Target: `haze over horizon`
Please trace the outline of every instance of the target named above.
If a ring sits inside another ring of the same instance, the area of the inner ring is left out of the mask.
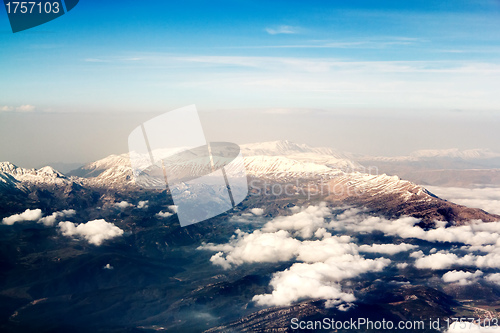
[[[119,6],[90,0],[81,3],[67,15],[43,25],[12,35],[5,11],[0,10],[1,76],[0,85],[0,160],[9,160],[24,166],[37,166],[55,161],[84,163],[115,153],[126,152],[126,138],[130,130],[151,116],[196,103],[203,119],[208,138],[239,143],[284,139],[317,146],[329,146],[340,150],[373,155],[404,155],[418,149],[487,148],[500,151],[499,116],[500,96],[495,87],[500,86],[500,4],[497,0],[469,1],[386,1],[382,3],[364,0],[326,3],[319,1],[305,3],[292,1],[267,3],[219,1],[208,4],[200,1],[174,2],[150,1],[147,5],[123,0]]]
[[[435,116],[421,119],[416,113],[405,118],[383,116],[379,114],[330,112],[314,110],[273,110],[224,111],[200,112],[207,141],[231,141],[239,144],[280,140],[288,140],[298,143],[303,143],[316,147],[330,147],[341,151],[364,155],[381,156],[403,156],[422,149],[489,149],[500,153],[500,135],[494,118],[476,119],[458,114],[452,115],[448,118]],[[112,154],[128,153],[127,138],[131,131],[141,123],[161,113],[82,113],[0,113],[0,161],[8,161],[23,167],[39,167],[56,163],[88,163],[105,157]]]

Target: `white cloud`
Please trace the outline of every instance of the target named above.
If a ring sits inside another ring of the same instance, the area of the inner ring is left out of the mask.
[[[261,305],[274,306],[285,306],[304,299],[313,298],[318,298],[327,300],[326,307],[340,304],[353,302],[356,298],[353,294],[342,292],[339,281],[358,276],[363,273],[380,271],[390,263],[390,259],[378,258],[374,260],[365,259],[359,256],[347,256],[333,257],[324,262],[308,263],[296,263],[284,271],[275,273],[270,284],[273,288],[272,293],[259,295],[254,296],[253,301]]]
[[[159,217],[166,218],[172,216],[173,214],[169,212],[165,212],[161,211],[159,213],[155,214],[155,215]]]
[[[113,265],[112,267],[109,263],[107,264],[103,267],[103,269],[110,270],[114,269]]]
[[[304,208],[295,207],[291,210],[296,213],[290,216],[279,216],[273,220],[265,224],[262,230],[266,232],[273,232],[279,230],[288,230],[303,238],[311,238],[314,232],[321,227],[325,226],[325,217],[330,216],[331,212],[324,202],[317,206],[311,206]]]
[[[356,300],[353,294],[342,292],[339,284],[334,282],[328,281],[328,269],[324,263],[317,263],[315,264],[294,264],[291,268],[284,271],[276,273],[270,283],[274,289],[271,294],[267,294],[257,295],[253,297],[253,301],[260,305],[271,306],[286,306],[301,299],[314,298],[325,299],[333,304],[337,304],[343,301],[348,303]]]
[[[496,246],[494,251],[483,256],[479,255],[467,254],[462,256],[446,251],[442,251],[426,256],[421,257],[415,261],[415,267],[422,269],[434,269],[432,270],[447,269],[456,266],[474,267],[487,269],[496,268],[500,268],[500,249]]]
[[[333,236],[323,227],[327,224],[324,218],[332,213],[324,204],[305,208],[295,207],[291,210],[294,215],[278,217],[267,223],[262,229],[249,233],[238,230],[227,244],[205,244],[197,248],[218,252],[210,259],[213,264],[229,269],[247,263],[264,263],[298,261],[285,271],[275,273],[270,284],[274,290],[269,294],[256,295],[252,300],[261,305],[287,305],[300,300],[310,298],[318,298],[325,299],[328,307],[352,302],[356,299],[352,294],[343,292],[339,282],[343,280],[355,277],[367,272],[379,272],[392,261],[386,258],[366,259],[358,253],[359,246],[352,242],[351,236]],[[394,253],[401,250],[413,248],[413,246],[405,244],[393,247],[388,244],[379,244],[376,250]]]
[[[147,200],[145,201],[139,201],[139,204],[138,202],[137,208],[141,209],[145,209],[149,207],[148,206],[149,201]]]
[[[134,206],[126,201],[122,201],[118,203],[115,203],[115,206],[121,209],[124,209],[131,206]]]
[[[493,273],[486,276],[485,279],[486,280],[493,283],[500,285],[500,273]]]
[[[269,34],[273,35],[280,34],[297,34],[299,29],[296,27],[286,25],[282,25],[277,27],[271,28],[269,27],[264,30]]]
[[[367,233],[375,231],[380,231],[389,236],[398,236],[404,238],[414,238],[424,240],[431,242],[454,242],[477,246],[491,244],[496,244],[500,237],[500,222],[492,222],[484,223],[481,221],[471,221],[468,225],[445,227],[445,222],[437,222],[435,229],[425,230],[415,225],[421,220],[411,217],[404,217],[394,220],[388,220],[380,217],[357,215],[358,210],[353,210],[354,214],[347,211],[335,217],[328,226],[336,230],[347,230],[355,232],[363,232]]]
[[[472,265],[474,262],[474,258],[472,255],[468,255],[462,258],[453,253],[443,252],[440,252],[426,256],[420,258],[415,261],[415,267],[422,269],[432,269],[434,270],[447,269],[457,265],[464,266]]]
[[[500,187],[474,188],[441,187],[434,186],[427,186],[428,190],[442,198],[458,204],[464,205],[468,207],[473,207],[482,209],[490,213],[496,214],[500,214]]]
[[[230,243],[218,245],[209,244],[200,246],[200,249],[206,249],[219,252],[210,259],[214,264],[219,265],[226,269],[246,263],[265,262],[271,262],[288,261],[296,256],[300,245],[300,241],[291,237],[287,231],[282,230],[272,233],[267,233],[257,230],[250,234],[237,230],[237,236],[232,238]]]
[[[462,271],[453,270],[446,273],[442,276],[442,280],[445,282],[450,283],[457,283],[461,285],[466,285],[471,284],[477,282],[479,278],[483,276],[483,272],[479,270],[473,273],[472,272]]]
[[[14,223],[26,221],[35,221],[41,219],[43,215],[41,209],[36,209],[32,210],[30,209],[26,209],[23,213],[19,214],[16,214],[2,219],[2,224],[7,225],[13,225]]]
[[[253,215],[258,216],[260,216],[264,214],[264,209],[260,208],[253,208],[251,209],[250,210],[250,211]]]
[[[112,239],[120,236],[124,234],[123,230],[113,224],[101,219],[77,225],[71,222],[61,222],[57,225],[64,236],[82,238],[89,242],[91,244],[98,246],[102,244],[106,240]]]
[[[177,206],[175,205],[169,205],[168,208],[170,210],[174,213],[177,213]]]
[[[399,244],[384,244],[362,245],[359,247],[359,251],[363,252],[382,253],[391,255],[402,252],[408,251],[416,248],[419,246],[403,243]]]
[[[422,250],[420,250],[418,251],[413,252],[410,254],[410,258],[411,257],[416,259],[421,258],[425,256]]]
[[[294,302],[309,298],[321,298],[327,300],[327,306],[344,305],[354,301],[354,296],[342,290],[341,281],[355,277],[367,272],[378,272],[391,263],[391,259],[380,257],[372,260],[364,258],[363,253],[377,253],[391,255],[407,251],[412,251],[409,256],[415,259],[414,266],[419,269],[446,270],[456,266],[477,267],[476,272],[454,271],[444,274],[442,278],[444,282],[466,284],[478,280],[483,273],[480,269],[500,268],[500,222],[484,223],[480,221],[473,221],[468,225],[445,227],[446,222],[436,222],[435,229],[425,230],[416,225],[421,220],[411,217],[404,217],[394,220],[370,216],[362,209],[348,209],[335,216],[325,203],[314,206],[292,208],[290,216],[279,216],[266,223],[261,229],[249,233],[238,230],[227,244],[203,244],[199,249],[214,251],[211,262],[228,270],[243,264],[260,263],[291,262],[290,268],[274,274],[271,282],[272,292],[255,296],[254,301],[261,305],[288,305]],[[455,246],[450,251],[431,249],[427,255],[415,245],[406,243],[394,244],[356,244],[355,235],[380,231],[386,235],[407,239],[411,238],[440,243],[461,243],[466,245],[459,247]],[[397,263],[396,268],[403,269],[408,268],[408,263]],[[492,276],[489,281],[500,281],[500,277]],[[479,255],[475,252],[483,252],[487,255]]]
[[[57,212],[55,212],[48,216],[44,217],[39,220],[38,219],[38,223],[44,224],[45,226],[50,227],[54,225],[57,219],[61,219],[65,217],[71,217],[75,215],[76,211],[72,209],[68,210],[65,210]]]

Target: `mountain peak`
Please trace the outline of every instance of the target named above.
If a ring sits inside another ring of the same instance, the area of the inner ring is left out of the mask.
[[[46,166],[36,170],[37,174],[51,177],[56,178],[65,178],[65,176],[60,172],[54,169],[54,168],[50,166]]]
[[[0,162],[0,171],[3,172],[8,172],[8,173],[18,168],[17,166],[7,161],[3,162]]]
[[[260,142],[241,145],[243,151],[253,151],[259,155],[261,155],[257,153],[262,152],[261,156],[262,155],[268,155],[272,154],[279,155],[283,155],[300,152],[301,153],[310,151],[315,149],[305,144],[299,144],[292,142],[288,140],[277,140],[279,141]]]

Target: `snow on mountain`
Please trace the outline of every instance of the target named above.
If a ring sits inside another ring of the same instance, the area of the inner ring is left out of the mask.
[[[130,167],[130,162],[129,153],[117,155],[113,154],[108,156],[102,159],[87,164],[79,168],[68,173],[68,175],[82,177],[87,178],[96,177],[105,171],[115,167]]]
[[[87,183],[89,180],[91,184],[97,184],[102,186],[119,185],[132,185],[134,180],[133,177],[132,170],[131,166],[117,165],[109,168],[100,173],[97,177],[87,179]]]
[[[416,199],[422,201],[432,201],[435,196],[424,188],[409,181],[403,180],[396,176],[389,176],[385,174],[379,175],[371,175],[360,173],[356,173],[346,174],[339,174],[330,181],[330,185],[335,195],[341,197],[346,193],[348,197],[353,194],[375,198],[384,195],[394,195],[399,196],[402,201],[407,201],[411,199]]]
[[[19,167],[9,162],[0,162],[0,172],[11,176],[16,180],[23,183],[35,185],[36,184],[64,185],[65,185],[71,182],[68,178],[61,173],[49,166],[44,167],[37,170],[35,169],[27,169]]]
[[[348,156],[337,152],[329,148],[316,148],[287,141],[275,141],[242,145],[241,149],[247,175],[257,178],[265,178],[280,182],[313,180],[321,186],[330,186],[337,198],[357,196],[363,196],[367,201],[372,197],[390,196],[401,202],[416,201],[433,201],[433,195],[421,187],[413,183],[385,175],[371,175],[355,171],[360,165],[351,161]],[[88,164],[71,173],[86,178],[80,181],[90,186],[110,187],[123,186],[131,186],[135,185],[128,153],[119,155],[111,155],[103,159]],[[31,179],[29,177],[43,177],[51,179],[57,179],[65,176],[48,167],[37,170],[28,170],[5,164],[0,167],[0,171],[7,170],[19,180]],[[188,168],[187,173],[195,174],[202,173],[207,167],[207,160],[195,158],[184,164],[180,163],[173,168]],[[422,152],[419,156],[436,155],[429,152]],[[154,182],[159,181],[163,183],[163,179],[150,179]],[[338,193],[339,189],[346,192]]]
[[[298,144],[287,141],[275,141],[242,145],[240,146],[248,174],[256,177],[269,176],[280,178],[287,177],[293,177],[297,178],[314,175],[336,173],[339,169],[352,171],[357,170],[361,167],[358,163],[350,161],[347,156],[329,148],[316,148],[303,144]],[[132,184],[133,180],[129,154],[111,155],[105,158],[88,164],[68,174],[87,178],[101,185],[108,184]],[[200,172],[196,169],[206,168],[205,159],[200,159],[201,164],[196,165],[196,159],[175,167],[187,167],[193,175]]]
[[[340,172],[327,166],[314,163],[297,161],[293,159],[281,156],[249,156],[244,158],[246,173],[249,175],[256,177],[271,177],[280,179],[291,178],[307,178],[330,174],[335,174]]]
[[[8,173],[4,172],[0,172],[0,189],[5,190],[14,190],[18,189],[21,190],[25,190],[20,181],[19,181],[11,175]]]
[[[243,154],[247,156],[254,155],[282,156],[285,156],[298,153],[315,153],[335,155],[336,153],[333,149],[329,148],[314,148],[309,146],[305,144],[299,144],[286,140],[282,140],[280,141],[276,141],[253,143],[246,144],[240,145]]]
[[[438,198],[423,188],[411,182],[402,180],[398,176],[372,175],[354,170],[358,165],[348,159],[346,155],[340,154],[329,148],[313,148],[306,145],[292,143],[288,141],[271,142],[243,145],[241,149],[244,157],[240,163],[244,163],[247,175],[258,180],[254,185],[258,186],[273,183],[290,184],[298,197],[320,195],[329,201],[362,206],[396,216],[406,215],[426,218],[429,223],[435,220],[445,220],[462,222],[474,219],[480,219],[484,221],[491,221],[497,218],[482,211],[452,204]],[[88,164],[72,172],[73,176],[69,178],[50,167],[45,167],[37,170],[20,168],[10,163],[0,163],[0,188],[30,187],[45,184],[70,184],[72,189],[75,184],[85,187],[117,188],[135,186],[135,182],[128,154],[110,156]],[[205,174],[207,170],[211,170],[206,158],[190,151],[188,161],[173,161],[171,167],[181,169],[189,177],[194,175]],[[152,182],[153,188],[163,188],[164,182],[162,170],[159,174],[147,173],[146,182]],[[221,168],[224,158],[215,161],[216,168]],[[422,156],[437,155],[425,151]],[[189,189],[183,194],[191,195]],[[345,171],[340,166],[348,166]],[[446,153],[455,156],[456,152]],[[465,156],[477,156],[469,153]],[[183,186],[182,182],[174,186]]]
[[[315,148],[302,144],[298,144],[287,141],[268,142],[242,145],[241,150],[244,156],[244,162],[247,175],[258,178],[269,178],[279,181],[315,179],[334,180],[337,185],[360,188],[364,185],[364,190],[373,194],[395,191],[409,198],[413,193],[423,194],[425,190],[415,184],[401,180],[397,177],[391,177],[384,175],[371,175],[351,171],[358,168],[358,164],[349,160],[346,155],[342,155],[329,148]],[[133,185],[134,181],[128,153],[120,155],[112,155],[89,164],[77,170],[77,173],[88,176],[86,183],[104,186]],[[206,165],[197,165],[191,161],[188,165],[192,173],[196,174],[199,168],[206,168]],[[348,172],[343,172],[339,165],[347,167]]]
[[[297,161],[309,163],[314,163],[327,166],[333,168],[348,171],[360,170],[362,166],[356,162],[352,161],[349,155],[336,151],[331,148],[319,148],[311,147],[305,144],[299,144],[291,142],[287,140],[277,141],[258,143],[245,144],[240,146],[241,147],[242,155],[246,157],[251,156],[283,156]]]

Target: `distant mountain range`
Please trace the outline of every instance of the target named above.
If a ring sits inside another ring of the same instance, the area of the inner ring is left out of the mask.
[[[447,149],[443,150],[419,150],[407,156],[388,157],[366,156],[357,156],[353,159],[365,166],[374,166],[382,173],[399,176],[417,183],[423,185],[466,187],[500,185],[500,154],[487,149],[474,149],[468,150]]]
[[[468,161],[479,160],[485,160],[500,159],[500,154],[487,149],[480,149],[460,150],[456,148],[448,149],[434,150],[430,149],[424,150],[418,150],[407,156],[387,157],[364,156],[359,159],[362,160],[370,160],[393,161],[416,161],[421,160],[444,159],[451,159]]]
[[[364,168],[359,162],[372,161],[360,159],[353,161],[350,155],[341,153],[329,148],[316,148],[287,141],[275,141],[242,145],[241,149],[247,175],[253,179],[272,182],[293,184],[296,197],[292,200],[303,197],[326,200],[340,204],[348,204],[367,207],[387,216],[408,215],[418,217],[431,224],[436,219],[459,223],[475,219],[486,221],[492,221],[498,218],[481,210],[457,205],[438,198],[424,188],[414,183],[400,179],[399,177],[376,173],[377,169]],[[37,170],[21,168],[7,162],[0,163],[0,183],[1,195],[7,200],[9,195],[13,196],[10,202],[21,196],[35,198],[39,197],[31,192],[43,189],[66,203],[70,196],[72,201],[77,201],[77,196],[88,190],[99,190],[113,189],[123,191],[137,191],[128,154],[110,156],[88,164],[70,172],[65,175],[48,166]],[[475,160],[479,158],[490,159],[496,154],[488,151],[473,151],[463,152],[453,151],[421,151],[407,158],[394,158],[389,161],[413,161],[446,157]],[[379,161],[388,161],[385,157]]]

